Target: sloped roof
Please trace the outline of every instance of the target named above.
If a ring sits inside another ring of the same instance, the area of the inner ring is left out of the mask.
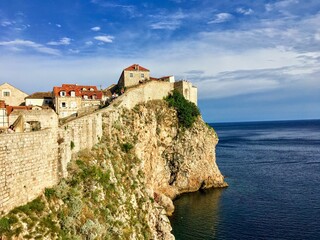
[[[36,92],[26,97],[25,99],[51,99],[52,97],[52,92]]]
[[[14,86],[6,82],[2,84],[1,83],[0,87],[11,86],[11,87],[16,89],[17,90],[26,95],[28,95],[28,94]]]
[[[151,71],[143,67],[138,64],[134,64],[124,69],[124,71]]]
[[[71,92],[74,91],[76,97],[82,97],[85,95],[89,97],[89,98],[94,95],[96,96],[96,99],[102,99],[102,91],[99,91],[96,86],[87,85],[67,84],[62,84],[62,86],[60,87],[55,86],[53,89],[53,93],[56,97],[60,96],[60,92],[63,91],[66,93],[66,97],[71,97]]]

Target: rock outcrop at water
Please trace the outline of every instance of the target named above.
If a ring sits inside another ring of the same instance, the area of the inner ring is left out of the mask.
[[[216,164],[215,153],[215,146],[218,141],[215,131],[204,123],[200,116],[190,129],[180,128],[176,112],[173,108],[169,108],[165,101],[151,101],[145,104],[138,105],[131,110],[114,108],[103,114],[104,134],[100,143],[90,150],[80,152],[69,165],[69,177],[61,181],[59,185],[51,189],[47,189],[43,195],[27,205],[17,208],[0,220],[0,235],[4,239],[23,239],[27,238],[60,239],[174,239],[167,215],[173,214],[174,208],[172,200],[181,193],[190,192],[213,187],[225,187],[226,183]]]

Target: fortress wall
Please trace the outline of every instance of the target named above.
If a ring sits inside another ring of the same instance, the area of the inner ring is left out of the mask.
[[[78,118],[63,125],[59,128],[58,135],[59,148],[60,168],[60,172],[62,177],[67,177],[67,165],[70,161],[72,157],[72,154],[79,152],[80,150],[89,149],[93,147],[99,141],[102,136],[102,119],[101,112],[96,112],[89,115]]]
[[[59,179],[67,176],[67,164],[71,161],[72,154],[84,149],[93,147],[99,140],[102,135],[102,118],[101,113],[97,112],[71,121],[58,128],[53,128],[34,132],[22,133],[0,134],[0,216],[4,213],[6,213],[15,207],[25,204],[38,196],[43,192],[45,188],[50,187],[58,183]],[[73,141],[73,147],[70,146]]]
[[[52,186],[58,182],[58,170],[57,166],[58,152],[58,145],[56,139],[56,132],[48,128],[48,130],[26,133],[1,134],[0,137],[0,216],[3,212],[7,212],[17,206],[22,205],[36,198],[44,189],[44,188]]]
[[[135,88],[127,90],[123,95],[114,101],[113,106],[120,107],[124,107],[130,109],[131,109],[137,104],[146,102],[150,100],[159,100],[166,96],[173,90],[174,84],[169,82],[153,81],[152,81],[142,84]]]
[[[131,89],[114,101],[109,107],[93,113],[73,120],[59,127],[56,125],[49,129],[39,131],[24,133],[0,134],[0,216],[14,208],[24,204],[40,195],[45,188],[50,187],[58,183],[59,179],[67,176],[67,164],[71,161],[72,155],[84,149],[91,148],[99,141],[102,136],[102,120],[107,133],[112,131],[111,130],[118,119],[118,113],[115,108],[124,107],[131,109],[137,104],[153,100],[161,99],[174,89],[174,84],[169,82],[164,82],[152,81]]]

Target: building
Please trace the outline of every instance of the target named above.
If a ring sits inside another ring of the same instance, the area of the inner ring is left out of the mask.
[[[118,82],[118,86],[121,88],[124,88],[133,86],[137,85],[142,82],[150,80],[150,71],[147,69],[137,64],[134,64],[124,69],[122,72]]]
[[[7,129],[9,125],[8,124],[8,118],[5,102],[4,100],[0,100],[0,132],[2,132],[2,130]]]
[[[52,92],[36,92],[30,95],[25,98],[25,105],[28,106],[52,106],[53,104]]]
[[[14,106],[24,105],[25,99],[25,98],[29,95],[24,92],[7,83],[3,83],[5,84],[0,85],[0,100],[4,100],[5,101],[7,105]]]
[[[179,80],[181,81],[174,82],[174,89],[175,89],[182,94],[185,98],[191,102],[195,103],[197,106],[197,87],[193,86],[191,82],[184,80]]]
[[[79,112],[84,110],[84,108],[97,107],[101,106],[102,96],[103,95],[102,91],[99,91],[96,86],[88,86],[73,84],[62,84],[62,87],[53,87],[53,99],[54,107],[56,111],[60,118],[68,117],[74,114],[78,114]]]

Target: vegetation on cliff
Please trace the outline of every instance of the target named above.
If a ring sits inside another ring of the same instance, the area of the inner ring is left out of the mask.
[[[176,109],[179,122],[180,125],[185,128],[190,128],[196,120],[197,118],[200,114],[200,112],[198,108],[194,103],[187,100],[184,97],[181,93],[176,90],[175,90],[164,99],[168,102],[168,103],[170,107],[174,107]]]
[[[132,145],[127,143],[121,144],[114,144],[109,142],[104,138],[100,144],[96,145],[92,151],[82,151],[69,166],[69,177],[62,180],[55,188],[46,189],[42,196],[23,206],[14,209],[6,216],[0,219],[0,235],[5,239],[16,237],[23,239],[120,239],[151,239],[151,230],[148,224],[148,213],[154,209],[153,201],[146,192],[143,172],[138,168],[140,160],[130,151]]]
[[[184,192],[196,191],[200,188],[219,187],[225,186],[224,179],[215,163],[214,148],[217,141],[214,131],[206,126],[199,115],[198,109],[184,100],[183,96],[174,92],[166,101],[157,100],[137,105],[131,110],[125,109],[112,109],[103,113],[103,136],[99,144],[95,145],[92,150],[81,151],[70,163],[68,167],[68,177],[62,180],[57,186],[45,190],[43,195],[24,206],[16,208],[0,220],[0,239],[123,239],[173,239],[171,228],[167,215],[173,212],[174,207],[171,199]],[[189,114],[183,116],[183,109]],[[179,132],[180,127],[186,128]]]

